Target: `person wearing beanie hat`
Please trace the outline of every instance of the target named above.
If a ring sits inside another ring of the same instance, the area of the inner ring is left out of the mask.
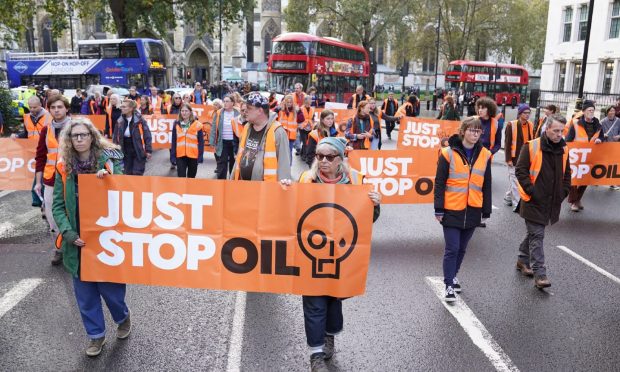
[[[246,115],[247,123],[244,127],[239,143],[239,148],[232,174],[232,179],[237,180],[276,181],[290,181],[289,143],[287,133],[277,121],[276,113],[270,113],[268,100],[257,92],[250,92],[246,98]]]
[[[579,117],[574,117],[565,140],[567,142],[588,142],[597,144],[603,142],[604,136],[600,122],[594,115],[595,107],[594,102],[587,100],[583,102],[582,115]],[[571,207],[571,211],[578,212],[584,209],[581,200],[586,190],[587,186],[571,186],[568,198],[568,202]]]
[[[518,205],[520,197],[518,190],[518,182],[515,173],[515,166],[517,163],[519,155],[524,144],[533,139],[533,124],[529,119],[531,112],[529,105],[525,104],[520,104],[518,108],[518,115],[517,120],[511,121],[506,125],[504,134],[505,142],[505,161],[508,168],[509,188],[505,195],[504,200],[505,204],[513,207],[514,212],[518,212]]]
[[[344,322],[342,310],[342,299],[329,296],[302,296],[306,340],[309,348],[311,371],[322,371],[327,370],[326,361],[333,356],[335,347],[335,335],[342,331]],[[339,137],[325,137],[318,142],[316,149],[315,159],[310,169],[302,173],[299,179],[299,183],[348,184],[363,184],[363,175],[359,172],[350,168],[344,160],[344,156],[347,142],[345,138]],[[374,207],[373,222],[379,218],[381,195],[375,191],[371,191],[367,194]],[[363,199],[359,202],[368,202]]]

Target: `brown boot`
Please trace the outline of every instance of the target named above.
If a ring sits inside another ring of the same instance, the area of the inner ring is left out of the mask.
[[[542,276],[536,276],[534,280],[535,282],[535,286],[539,289],[546,288],[551,286],[551,284],[547,277],[544,275]]]
[[[518,270],[524,275],[530,277],[532,277],[534,274],[532,269],[527,265],[520,261],[517,261],[516,268]]]

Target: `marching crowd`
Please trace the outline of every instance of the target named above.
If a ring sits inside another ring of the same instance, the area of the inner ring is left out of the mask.
[[[80,279],[80,248],[87,244],[80,238],[79,199],[79,174],[96,174],[99,179],[117,174],[144,175],[146,163],[153,154],[151,133],[143,116],[154,112],[178,115],[172,130],[170,162],[179,177],[195,178],[207,145],[213,148],[217,165],[215,171],[217,179],[278,182],[284,185],[292,184],[291,166],[294,152],[308,167],[297,180],[303,183],[361,184],[363,176],[346,162],[347,152],[382,148],[381,120],[386,122],[386,136],[390,139],[396,123],[403,117],[419,115],[419,100],[413,95],[401,106],[392,93],[380,104],[359,86],[348,105],[356,114],[345,122],[337,122],[333,111],[324,108],[315,123],[316,95],[304,92],[300,83],[278,103],[274,96],[267,98],[255,91],[242,96],[236,92],[210,102],[199,82],[193,93],[169,95],[153,86],[150,96],[139,96],[134,86],[124,99],[112,93],[79,103],[52,92],[43,102],[35,95],[28,99],[30,113],[25,117],[24,129],[12,137],[37,139],[36,172],[32,190],[32,205],[41,208],[53,234],[56,248],[51,264],[63,264],[73,278],[75,296],[90,343],[85,351],[88,356],[98,356],[105,342],[105,322],[100,298],[104,299],[118,327],[117,338],[126,339],[131,331],[131,313],[125,301],[126,286],[122,284],[85,282]],[[506,122],[492,99],[483,97],[476,101],[476,115],[464,118],[457,133],[443,140],[437,163],[434,193],[435,217],[442,225],[445,242],[443,265],[446,302],[453,302],[463,286],[457,278],[469,241],[477,227],[485,227],[491,212],[491,162],[504,140],[510,187],[503,200],[525,219],[526,234],[519,248],[515,267],[525,275],[533,277],[536,288],[545,288],[551,285],[546,273],[543,240],[546,226],[558,221],[561,204],[566,197],[573,212],[584,208],[581,202],[586,186],[572,187],[566,142],[591,142],[620,141],[620,113],[613,107],[606,110],[606,117],[600,122],[594,115],[594,103],[585,101],[581,112],[567,121],[552,104],[545,108],[545,117],[535,124],[530,120],[531,110],[527,104],[519,104],[517,120]],[[312,371],[326,371],[326,362],[334,353],[334,336],[343,329],[342,299],[328,296],[303,296],[304,321]],[[70,113],[84,113],[85,103],[89,114],[106,114],[106,128],[102,134],[88,119],[72,119]],[[209,103],[216,107],[211,123],[201,123],[190,105]],[[459,120],[454,99],[446,97],[440,111],[440,119]],[[381,195],[373,191],[367,195],[374,206],[373,222],[379,218]]]

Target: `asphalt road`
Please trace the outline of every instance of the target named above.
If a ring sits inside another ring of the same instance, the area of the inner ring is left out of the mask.
[[[560,222],[546,230],[545,251],[551,288],[543,292],[534,288],[532,280],[521,276],[514,268],[518,246],[526,232],[523,220],[501,201],[508,184],[506,168],[500,162],[493,165],[495,208],[486,228],[475,231],[459,277],[465,289],[456,305],[448,310],[434,291],[433,278],[442,276],[443,237],[441,228],[432,216],[432,205],[385,205],[373,231],[372,255],[365,295],[344,301],[345,331],[335,339],[337,353],[329,364],[331,371],[480,371],[507,370],[538,371],[620,371],[620,335],[618,331],[620,287],[620,192],[604,187],[590,187],[584,196],[585,211],[572,214],[564,204]],[[138,286],[128,286],[127,301],[132,310],[133,332],[128,340],[116,341],[114,326],[106,310],[108,325],[107,344],[99,358],[87,358],[84,353],[87,341],[79,316],[69,275],[60,268],[50,266],[51,244],[38,211],[30,207],[29,192],[16,192],[0,195],[0,371],[126,370],[297,371],[309,370],[309,356],[305,342],[301,298],[297,296]],[[167,162],[167,151],[157,151],[146,169],[149,175],[174,176]],[[213,177],[214,161],[211,157],[199,169],[198,178]],[[306,168],[295,158],[294,175]],[[395,141],[386,141],[384,148],[395,148]],[[568,255],[569,250],[581,256],[584,260]]]

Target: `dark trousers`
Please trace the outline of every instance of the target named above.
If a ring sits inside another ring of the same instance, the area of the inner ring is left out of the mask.
[[[453,280],[456,276],[459,270],[463,260],[467,247],[469,241],[473,235],[475,228],[466,229],[462,229],[451,227],[443,227],[445,243],[445,250],[443,262],[444,283],[448,286],[453,286]]]
[[[143,175],[145,171],[146,159],[139,159],[133,145],[133,140],[130,138],[124,138],[123,149],[124,147],[124,175]]]
[[[395,128],[395,122],[393,121],[387,121],[387,120],[385,121],[386,125],[386,133],[389,139],[390,137],[391,139],[391,134],[392,132]]]
[[[173,152],[172,148],[168,151],[170,151],[170,159],[171,165],[176,165],[176,158],[174,161],[173,158],[172,154],[173,156],[172,150]]]
[[[541,276],[546,275],[546,268],[544,262],[545,260],[544,255],[543,244],[545,229],[545,225],[539,224],[525,219],[527,233],[519,248],[519,253],[518,260],[526,265],[531,267],[536,276]]]
[[[301,143],[301,155],[302,159],[305,159],[305,157],[307,150],[307,142],[309,134],[309,132],[302,129],[300,129],[299,132],[299,139]]]
[[[78,278],[74,276],[73,280],[75,296],[82,319],[84,327],[89,338],[94,339],[104,337],[106,329],[101,298],[103,298],[115,323],[119,324],[125,321],[129,313],[129,310],[125,302],[126,285],[122,284],[105,282],[90,282],[82,281]]]
[[[36,183],[36,175],[35,175],[32,186],[31,190],[32,202],[32,206],[35,207],[41,207],[43,203],[42,199],[38,196],[38,194],[34,191],[34,187]],[[44,195],[44,190],[45,186],[42,182],[41,185],[41,195]]]
[[[578,202],[580,202],[584,194],[587,187],[588,186],[571,186],[570,189],[568,197],[568,203],[572,204]]]
[[[324,339],[327,334],[334,335],[342,331],[343,327],[342,300],[338,298],[327,296],[302,296],[304,317],[304,323],[307,342],[310,347],[316,347],[324,345]]]
[[[177,167],[177,173],[178,177],[189,178],[195,178],[197,173],[198,160],[193,158],[185,157],[179,157],[176,159]]]
[[[216,166],[217,179],[227,179],[229,174],[231,173],[234,166],[235,161],[234,142],[233,140],[222,140],[222,150],[221,154],[217,159],[217,168]]]

